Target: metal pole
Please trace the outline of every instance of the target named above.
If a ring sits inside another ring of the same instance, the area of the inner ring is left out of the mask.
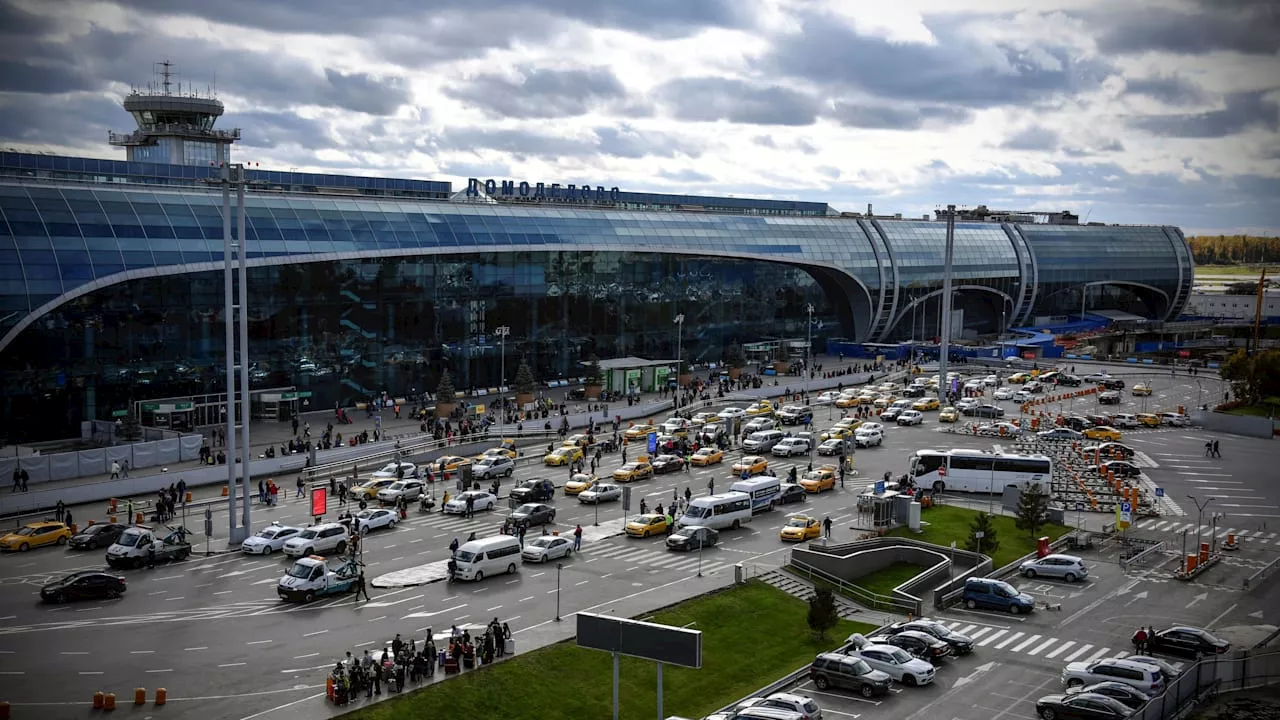
[[[1088,285],[1082,285],[1082,295],[1081,318],[1082,322],[1085,318],[1086,309],[1087,301],[1087,289]]]
[[[496,334],[500,337],[501,349],[500,353],[501,357],[500,364],[500,380],[499,387],[501,395],[503,399],[502,406],[505,417],[506,409],[505,403],[506,397],[505,362],[505,339],[510,330],[509,326],[501,326],[496,329]],[[501,437],[505,444],[506,418],[503,417],[501,426]]]
[[[556,589],[556,614],[554,619],[558,622],[561,621],[560,611],[561,577],[561,572],[563,568],[563,563],[557,563],[557,576],[556,580],[557,584]]]
[[[229,181],[228,150],[224,144],[220,152],[222,188],[222,208],[224,250],[224,307],[226,392],[225,445],[228,479],[229,536],[232,543],[237,532],[236,500],[237,496],[236,473],[236,399],[235,346],[236,334],[235,320],[231,217],[231,198]]]
[[[947,371],[951,334],[952,286],[954,251],[955,205],[947,205],[946,215],[947,217],[944,267],[942,305],[940,322],[941,326],[939,352],[939,396],[940,402],[944,401],[950,388],[947,378]]]
[[[806,381],[804,391],[806,398],[806,403],[809,390],[810,382],[812,378],[811,359],[812,352],[811,348],[812,338],[812,316],[815,309],[811,303],[807,305],[808,318],[807,331],[808,331],[807,338],[805,362]]]
[[[620,711],[619,696],[620,664],[620,655],[615,652],[612,655],[613,662],[612,673],[613,684],[612,693],[612,720],[619,720],[619,709]]]
[[[678,328],[677,335],[677,390],[673,404],[673,408],[679,408],[680,391],[680,386],[679,379],[682,368],[683,359],[682,358],[682,333],[683,323],[685,318],[683,314],[676,314],[674,321]]]
[[[657,687],[657,716],[658,720],[664,720],[663,703],[663,663],[658,662],[656,671]]]
[[[702,572],[701,570],[703,545],[704,545],[703,541],[700,538],[699,543],[698,564],[697,573],[697,577],[702,577]]]
[[[247,249],[244,169],[242,164],[232,167],[237,189],[238,226],[237,230],[239,262],[239,318],[240,406],[242,477],[242,491],[243,513],[240,534],[231,538],[231,542],[242,542],[247,535],[251,526],[251,512],[250,491],[251,475],[249,355],[247,297]]]

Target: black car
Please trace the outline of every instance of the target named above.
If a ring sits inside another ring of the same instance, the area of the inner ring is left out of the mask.
[[[1093,426],[1093,423],[1087,419],[1079,416],[1070,416],[1063,419],[1063,425],[1073,430],[1082,431]]]
[[[1118,405],[1122,402],[1122,398],[1119,392],[1115,391],[1107,391],[1098,395],[1098,400],[1099,404],[1107,404]]]
[[[101,571],[80,571],[68,575],[41,588],[40,595],[43,602],[58,603],[84,599],[118,598],[126,589],[126,578]]]
[[[908,386],[900,393],[903,398],[916,398],[925,396],[927,389],[923,386]]]
[[[1091,457],[1096,449],[1104,457],[1112,457],[1117,451],[1119,454],[1119,459],[1125,459],[1132,458],[1135,453],[1134,448],[1120,443],[1112,442],[1107,442],[1092,446],[1085,447],[1085,455]]]
[[[914,630],[904,630],[886,638],[884,642],[907,651],[919,658],[935,664],[951,654],[952,650],[948,644],[930,634]]]
[[[1121,390],[1125,388],[1125,383],[1123,380],[1116,378],[1110,378],[1102,381],[1100,384],[1105,388],[1109,390]]]
[[[1138,709],[1151,700],[1148,695],[1128,684],[1117,681],[1104,681],[1090,685],[1068,689],[1066,694],[1093,693],[1113,698],[1131,709]]]
[[[1214,636],[1202,629],[1186,626],[1176,626],[1158,631],[1148,641],[1153,652],[1196,658],[1206,655],[1223,654],[1230,650],[1230,643]]]
[[[675,455],[665,455],[659,455],[652,460],[651,463],[655,475],[677,472],[683,469],[684,462],[683,459]]]
[[[714,546],[718,541],[718,532],[713,528],[697,526],[688,526],[675,531],[665,539],[667,548],[673,550],[686,551]]]
[[[1078,377],[1071,375],[1060,375],[1056,377],[1056,384],[1066,386],[1077,387],[1082,384],[1082,380]]]
[[[517,487],[511,490],[510,496],[518,502],[537,502],[551,500],[555,494],[555,486],[550,480],[543,478],[531,478],[521,482]]]
[[[125,528],[123,524],[113,523],[101,523],[91,525],[70,539],[68,544],[71,549],[96,549],[110,546],[118,538]]]
[[[1141,473],[1141,469],[1132,463],[1125,461],[1112,461],[1102,463],[1098,468],[1100,472],[1104,469],[1109,470],[1119,477],[1123,478],[1138,477]]]
[[[939,622],[923,619],[895,623],[889,627],[887,633],[896,634],[906,631],[915,631],[927,634],[947,644],[956,655],[966,655],[972,653],[974,649],[974,640],[968,636],[954,631]]]
[[[777,504],[788,504],[805,501],[807,494],[805,490],[800,485],[792,483],[783,483],[780,487],[780,491],[777,500]]]
[[[1133,711],[1122,703],[1108,696],[1091,693],[1078,693],[1076,694],[1058,694],[1045,696],[1039,699],[1036,704],[1037,715],[1045,720],[1119,720],[1130,716]]]
[[[553,523],[555,518],[556,512],[555,508],[542,503],[527,503],[520,506],[511,513],[511,520],[518,526],[529,526]]]
[[[981,405],[968,408],[964,411],[965,415],[981,418],[988,418],[993,419],[1005,416],[1005,410],[1000,407],[992,405]]]

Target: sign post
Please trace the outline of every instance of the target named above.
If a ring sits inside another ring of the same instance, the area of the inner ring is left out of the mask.
[[[327,488],[320,485],[311,487],[310,505],[311,509],[311,513],[316,523],[319,523],[327,511]]]
[[[1132,506],[1130,502],[1123,502],[1120,506],[1120,516],[1118,524],[1118,529],[1126,529],[1130,526],[1132,519]]]
[[[209,544],[212,533],[212,513],[210,508],[206,507],[204,515],[204,534],[206,538],[206,555],[210,554]]]
[[[701,667],[702,635],[700,631],[579,611],[576,615],[577,621],[576,643],[580,647],[610,652],[613,662],[613,719],[618,720],[620,708],[619,688],[620,656],[627,655],[657,662],[657,707],[661,718],[663,704],[662,669],[665,663],[696,669]]]

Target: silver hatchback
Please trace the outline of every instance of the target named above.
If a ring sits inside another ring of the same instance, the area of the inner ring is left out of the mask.
[[[1084,579],[1088,575],[1088,571],[1081,558],[1074,556],[1062,554],[1052,554],[1044,557],[1026,561],[1020,567],[1020,572],[1027,578],[1045,577],[1062,579],[1067,582],[1073,582]]]

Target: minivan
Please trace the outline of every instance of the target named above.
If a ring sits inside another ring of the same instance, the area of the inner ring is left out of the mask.
[[[743,442],[743,449],[747,451],[758,453],[763,453],[770,452],[774,445],[783,439],[784,435],[780,430],[766,430],[753,433]]]
[[[970,578],[965,583],[962,600],[968,609],[984,608],[1007,611],[1013,614],[1028,613],[1034,610],[1034,598],[1028,594],[1020,593],[1010,584],[996,579],[982,578]]]
[[[481,580],[487,575],[495,575],[503,572],[514,573],[521,560],[521,546],[518,538],[508,535],[497,535],[467,542],[460,547],[454,557],[456,564],[456,578],[464,580]]]

